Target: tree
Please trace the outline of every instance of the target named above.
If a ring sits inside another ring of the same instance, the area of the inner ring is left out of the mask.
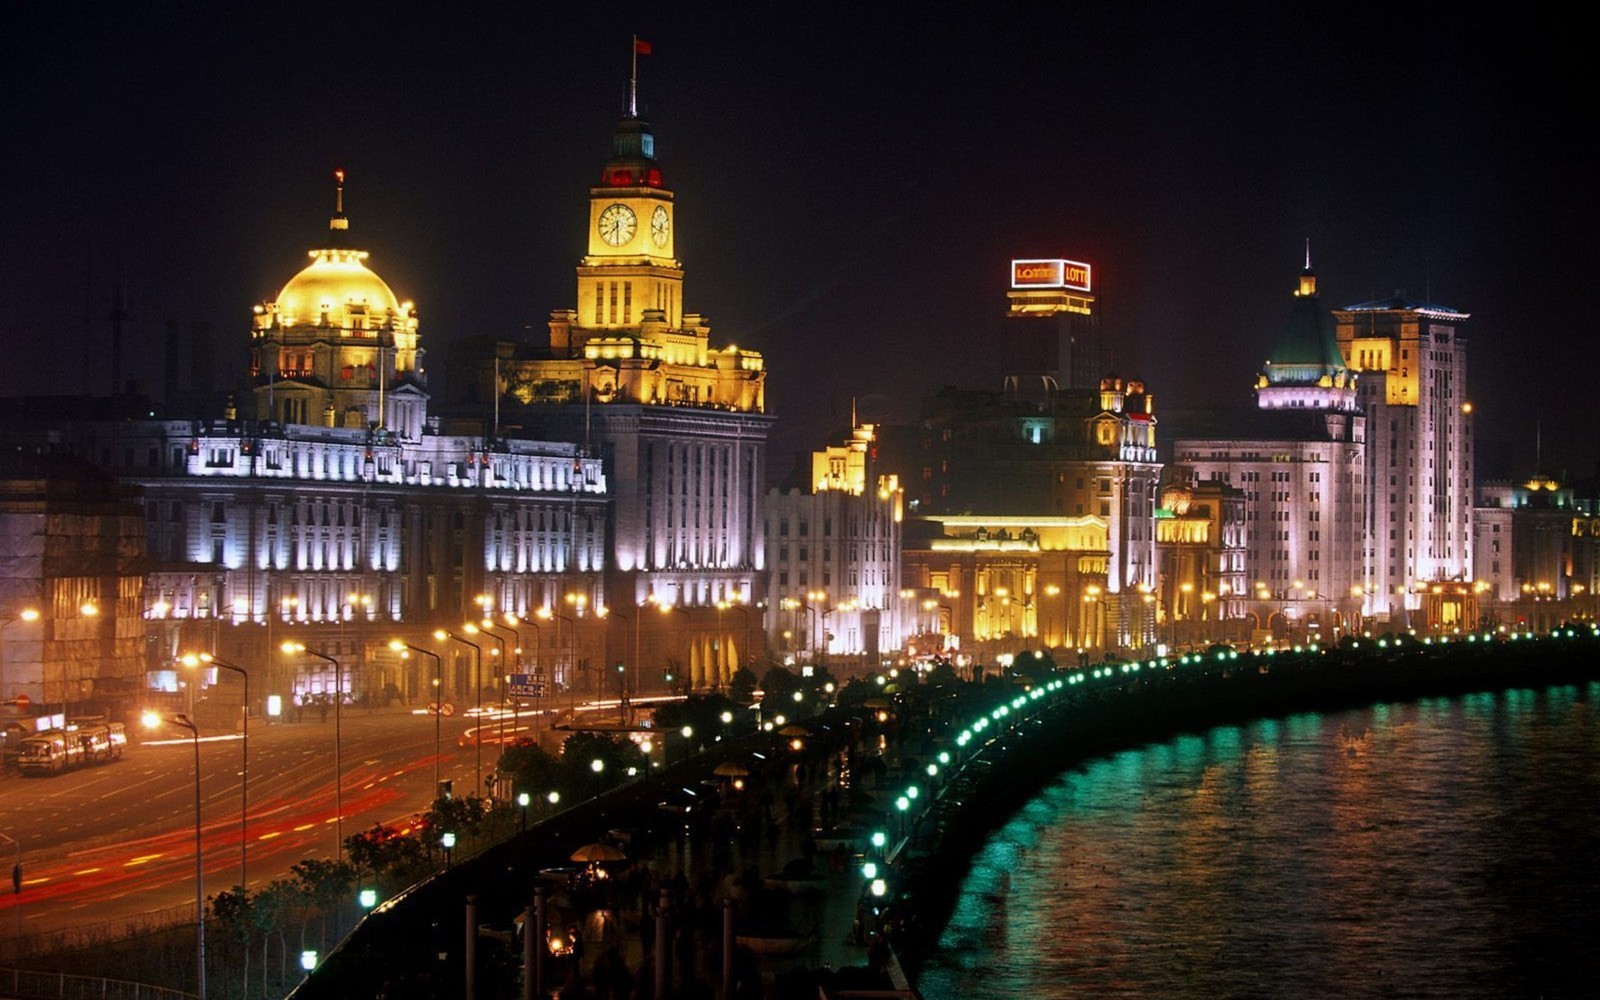
[[[594,796],[629,779],[628,770],[643,771],[648,765],[647,759],[637,745],[627,738],[614,738],[600,733],[578,732],[569,737],[563,746],[562,760],[573,786],[584,796]],[[595,760],[601,761],[601,768],[598,772],[592,767]]]
[[[427,869],[427,850],[420,837],[405,834],[396,828],[375,824],[372,828],[346,838],[345,845],[348,857],[358,873],[364,872],[370,874],[374,880],[381,876],[388,876],[391,881],[406,884]]]
[[[440,842],[440,836],[446,831],[476,837],[482,825],[486,812],[483,799],[474,796],[463,798],[443,798],[436,800],[427,812],[421,818],[421,839],[430,853]]]
[[[754,693],[758,683],[758,679],[755,673],[747,667],[740,666],[731,676],[729,684],[729,693],[731,700],[741,705],[750,705],[754,700]]]
[[[654,711],[653,720],[654,727],[663,731],[681,730],[687,724],[697,733],[707,737],[728,731],[731,725],[722,721],[723,715],[727,714],[737,721],[748,717],[748,710],[723,694],[691,695],[682,701],[663,704]]]
[[[249,946],[253,928],[251,912],[252,901],[247,889],[241,886],[235,886],[208,898],[211,921],[218,925],[227,937],[240,945],[243,958],[243,991],[248,995],[249,981]],[[223,979],[227,981],[226,961],[224,961]]]
[[[502,754],[498,767],[501,772],[512,775],[516,790],[528,792],[531,796],[540,797],[547,795],[550,791],[557,791],[564,797],[571,793],[570,776],[562,761],[535,743],[528,742],[514,745]]]
[[[761,681],[764,703],[768,705],[775,705],[781,700],[791,698],[793,691],[797,689],[799,681],[794,673],[782,666],[774,666],[766,672]]]
[[[285,925],[288,917],[297,904],[299,894],[294,884],[286,880],[275,880],[257,893],[252,901],[250,912],[252,922],[262,936],[261,977],[262,995],[271,996],[268,978],[268,947],[271,936],[275,931],[280,943],[280,983],[288,979],[288,949],[285,933]]]
[[[327,945],[327,916],[334,913],[336,932],[338,928],[337,917],[342,904],[350,904],[356,878],[355,868],[347,862],[322,859],[305,859],[290,868],[296,879],[300,893],[319,913],[319,950],[325,950]]]
[[[882,689],[872,681],[863,677],[855,677],[850,679],[838,693],[837,702],[842,705],[857,705],[871,698],[882,696]]]

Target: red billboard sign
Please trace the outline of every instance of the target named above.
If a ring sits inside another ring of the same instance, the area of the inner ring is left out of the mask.
[[[1091,292],[1091,266],[1085,263],[1061,259],[1014,259],[1011,263],[1012,270],[1011,281],[1012,288],[1062,288]]]

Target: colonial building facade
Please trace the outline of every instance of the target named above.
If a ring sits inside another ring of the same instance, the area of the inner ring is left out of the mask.
[[[907,528],[906,588],[941,609],[941,630],[966,647],[1049,640],[1101,649],[1140,649],[1156,641],[1156,542],[1154,525],[1159,474],[1153,397],[1141,381],[1111,375],[1089,390],[1049,388],[1042,402],[1003,393],[945,390],[925,403],[917,438],[895,458],[918,500],[915,510],[922,523]]]
[[[769,581],[766,626],[770,647],[791,662],[878,666],[884,656],[899,650],[907,635],[901,584],[903,493],[896,475],[879,473],[875,453],[875,427],[858,423],[844,442],[812,453],[806,488],[774,489],[767,494],[765,514]]]
[[[178,654],[200,648],[263,672],[252,692],[292,699],[377,696],[432,697],[431,667],[419,658],[404,661],[388,647],[393,637],[431,646],[436,626],[460,632],[466,622],[511,613],[531,636],[520,664],[563,686],[577,686],[583,666],[598,666],[603,648],[602,629],[567,629],[550,620],[574,603],[601,605],[608,535],[607,482],[601,463],[572,444],[491,438],[482,427],[445,428],[429,414],[416,312],[365,266],[366,252],[348,248],[341,175],[340,206],[330,229],[336,249],[312,251],[313,262],[257,311],[251,337],[254,418],[230,411],[213,420],[162,420],[154,406],[116,420],[89,411],[8,422],[7,437],[33,450],[75,454],[141,492],[149,563],[138,600],[150,625],[146,662],[157,687],[179,683]],[[444,694],[476,697],[501,683],[497,656],[514,659],[518,640],[503,645],[480,636],[442,643]],[[275,647],[289,636],[340,661],[339,668],[306,654],[285,656]]]
[[[667,660],[692,687],[724,685],[738,666],[752,663],[751,631],[725,609],[764,602],[766,549],[761,504],[765,488],[766,439],[773,419],[766,413],[764,361],[758,352],[713,345],[707,318],[685,308],[684,269],[677,255],[676,198],[664,182],[649,124],[630,113],[616,127],[611,155],[589,193],[588,252],[577,265],[576,306],[552,311],[545,338],[521,342],[498,341],[463,366],[457,405],[493,415],[496,437],[568,440],[602,461],[610,498],[604,593],[591,610],[618,620],[608,660]]]
[[[1341,356],[1330,317],[1319,301],[1315,275],[1308,265],[1298,279],[1284,332],[1256,382],[1257,407],[1243,427],[1226,436],[1175,440],[1174,459],[1200,483],[1214,482],[1241,490],[1244,500],[1245,615],[1254,630],[1314,635],[1352,626],[1366,606],[1364,552],[1367,523],[1366,419],[1360,410],[1356,375]]]

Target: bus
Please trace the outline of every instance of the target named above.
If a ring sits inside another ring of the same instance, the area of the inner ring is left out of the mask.
[[[24,737],[19,743],[17,755],[18,766],[22,774],[34,776],[58,774],[71,768],[114,761],[122,758],[127,742],[124,724],[94,720],[70,721],[65,728],[53,728]]]

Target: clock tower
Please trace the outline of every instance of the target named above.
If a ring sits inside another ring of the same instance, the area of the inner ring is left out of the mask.
[[[746,626],[766,591],[764,522],[765,446],[772,419],[766,411],[763,355],[735,345],[713,346],[708,318],[683,306],[683,265],[677,257],[675,197],[664,185],[650,127],[631,108],[615,127],[610,155],[588,194],[587,251],[576,266],[577,305],[551,311],[546,342],[497,342],[494,359],[478,359],[473,403],[493,403],[494,437],[506,434],[573,442],[602,460],[610,489],[604,606],[633,627],[612,630],[607,663],[642,661],[652,667],[676,663],[683,682],[697,688],[726,685],[737,667],[758,661],[750,648],[761,629]],[[549,595],[551,608],[564,599],[558,591]]]
[[[578,268],[578,323],[593,329],[612,330],[639,325],[647,311],[660,311],[660,319],[671,329],[682,324],[682,268],[675,256],[674,194],[663,186],[660,167],[654,158],[654,138],[647,123],[633,116],[621,120],[614,135],[612,156],[603,169],[600,184],[591,188],[587,252]]]

